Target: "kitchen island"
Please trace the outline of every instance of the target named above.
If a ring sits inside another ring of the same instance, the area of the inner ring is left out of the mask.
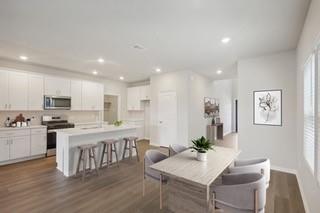
[[[56,130],[57,134],[56,151],[56,157],[57,169],[63,173],[67,177],[75,175],[79,156],[78,146],[85,144],[97,144],[96,153],[96,158],[99,163],[102,156],[102,146],[100,142],[107,139],[118,139],[121,141],[117,145],[118,156],[121,158],[123,153],[124,148],[124,144],[122,140],[123,137],[132,136],[136,136],[138,126],[128,125],[124,125],[117,127],[113,125],[104,125],[101,127],[77,128],[58,130]],[[136,155],[135,151],[132,155]],[[111,159],[115,159],[114,155]],[[88,167],[90,165],[87,163]]]

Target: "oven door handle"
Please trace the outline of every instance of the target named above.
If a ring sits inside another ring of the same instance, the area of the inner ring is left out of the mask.
[[[56,133],[56,130],[49,130],[46,132],[51,133]]]

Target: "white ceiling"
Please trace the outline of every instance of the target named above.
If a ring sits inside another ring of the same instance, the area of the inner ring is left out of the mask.
[[[186,70],[198,72],[212,78],[226,78],[235,74],[235,66],[237,59],[244,58],[293,49],[296,47],[310,0],[157,0],[53,0],[0,0],[0,57],[12,59],[18,59],[19,55],[24,54],[29,57],[29,62],[57,67],[91,74],[93,69],[98,70],[101,76],[116,79],[123,75],[126,81],[136,81],[145,79],[155,74],[154,68],[159,67],[165,72]],[[226,36],[233,38],[229,44],[224,45],[219,41]],[[95,61],[101,56],[107,61],[102,65]],[[219,77],[215,72],[218,68],[224,71]],[[137,44],[146,48],[141,50],[132,47]]]

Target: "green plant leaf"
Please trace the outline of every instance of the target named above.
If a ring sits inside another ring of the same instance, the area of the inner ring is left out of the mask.
[[[190,148],[196,151],[201,153],[205,153],[209,150],[213,150],[213,147],[212,149],[213,144],[207,139],[203,136],[197,139],[195,139],[191,141],[193,145]]]

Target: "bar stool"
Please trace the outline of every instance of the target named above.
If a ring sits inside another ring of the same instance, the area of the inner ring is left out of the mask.
[[[80,151],[77,168],[76,173],[77,176],[80,168],[81,160],[83,164],[82,176],[82,180],[84,180],[86,175],[87,158],[89,157],[89,172],[93,171],[92,170],[92,160],[93,160],[95,168],[97,175],[99,175],[99,173],[96,159],[95,152],[95,148],[98,146],[95,144],[85,144],[87,145],[82,145],[78,146],[78,148]]]
[[[104,156],[107,155],[107,167],[109,167],[109,164],[112,163],[112,154],[114,151],[115,155],[118,168],[119,166],[118,155],[116,145],[116,143],[119,141],[115,139],[108,139],[106,140],[101,142],[103,145],[102,157],[101,158],[100,167],[101,169],[104,163]]]
[[[137,143],[136,143],[138,139],[138,137],[130,136],[132,137],[126,137],[122,139],[125,141],[125,142],[123,154],[122,159],[125,159],[125,156],[128,149],[129,151],[129,158],[132,159],[132,152],[134,148],[136,150],[137,160],[139,163],[139,155],[137,147]],[[129,143],[129,148],[128,146]]]

